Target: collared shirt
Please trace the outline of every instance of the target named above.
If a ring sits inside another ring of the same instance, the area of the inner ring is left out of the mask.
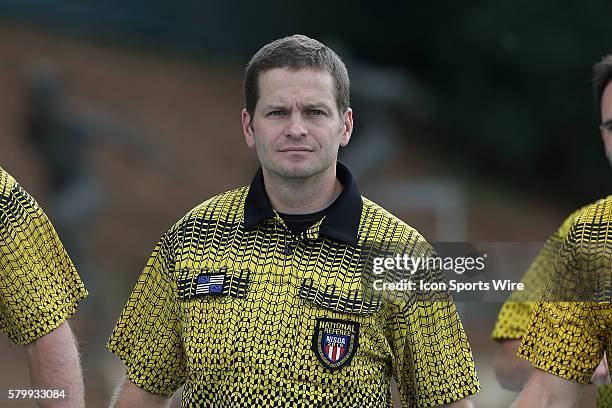
[[[196,207],[180,220],[161,238],[137,283],[107,345],[125,362],[129,379],[147,391],[168,396],[184,384],[183,406],[214,407],[391,407],[390,376],[396,377],[404,407],[431,407],[459,400],[479,391],[471,352],[453,302],[447,295],[413,299],[374,290],[372,268],[375,256],[385,253],[431,254],[433,250],[419,233],[361,195],[347,168],[338,162],[337,175],[345,188],[326,216],[297,237],[290,232],[270,204],[259,172],[250,185],[216,196]]]
[[[36,202],[7,172],[0,168],[0,332],[6,333],[12,341],[21,344],[27,344],[47,334],[58,327],[75,312],[78,301],[86,296],[87,292],[74,266],[61,243],[50,221]]]
[[[562,224],[556,232],[549,237],[530,266],[521,280],[526,290],[520,291],[515,291],[507,301],[503,304],[491,336],[495,341],[510,340],[520,340],[524,334],[537,301],[542,295],[546,281],[550,277],[553,270],[555,261],[563,242],[576,218],[587,206],[585,206],[571,214]]]
[[[585,384],[590,382],[594,371],[602,359],[604,350],[612,350],[612,311],[611,300],[612,261],[609,248],[612,244],[612,195],[586,207],[575,218],[555,258],[553,273],[546,283],[543,293],[543,300],[536,305],[518,352],[519,356],[528,360],[537,368],[563,378]],[[608,359],[609,369],[612,359]]]
[[[521,280],[525,285],[526,290],[514,292],[510,298],[503,304],[491,336],[495,341],[512,340],[521,340],[525,333],[538,300],[542,295],[547,280],[555,268],[555,262],[564,241],[577,217],[592,204],[590,204],[575,211],[566,219],[555,233],[549,237]],[[612,406],[612,385],[598,385],[598,405],[603,407]]]

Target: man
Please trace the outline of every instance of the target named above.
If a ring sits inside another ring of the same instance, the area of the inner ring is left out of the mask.
[[[531,407],[558,408],[575,406],[584,387],[591,379],[606,350],[610,350],[612,345],[612,308],[610,304],[610,279],[612,275],[612,263],[606,250],[612,244],[609,237],[612,232],[612,197],[607,197],[583,209],[576,217],[564,239],[555,261],[555,268],[545,293],[548,301],[537,304],[517,355],[529,360],[536,367],[515,406],[520,408]],[[612,160],[612,87],[609,83],[612,78],[612,55],[608,55],[594,66],[594,90],[596,103],[602,122],[600,129],[608,159]],[[600,401],[600,406],[609,406]]]
[[[349,169],[337,161],[338,149],[348,144],[353,128],[353,113],[349,106],[349,80],[345,66],[331,49],[308,37],[297,35],[271,42],[256,53],[245,70],[246,107],[242,113],[243,132],[248,146],[256,150],[261,166],[250,185],[213,197],[188,213],[161,238],[143,272],[108,342],[108,347],[127,365],[127,378],[119,388],[114,403],[116,407],[167,406],[174,391],[183,385],[182,406],[215,407],[391,407],[390,376],[396,377],[403,407],[471,406],[466,397],[479,391],[469,346],[453,304],[448,297],[440,296],[438,301],[405,301],[404,297],[373,293],[369,271],[375,255],[383,253],[429,254],[432,248],[416,231],[360,195]]]
[[[571,214],[554,234],[549,237],[522,279],[526,290],[514,292],[501,308],[492,336],[495,341],[499,343],[495,358],[495,370],[496,376],[501,386],[512,391],[521,391],[534,370],[531,363],[516,356],[522,338],[524,334],[537,301],[541,295],[546,280],[554,268],[555,259],[564,240],[578,215],[589,206],[585,206]],[[612,388],[605,355],[604,358],[597,368],[591,382],[598,384],[598,406],[603,407],[612,406]]]
[[[53,392],[38,393],[40,406],[49,407],[84,407],[84,395],[82,375],[76,342],[67,320],[75,312],[78,301],[86,296],[87,292],[49,220],[33,198],[6,172],[0,168],[0,332],[6,333],[13,342],[24,345],[30,370],[31,384],[22,388],[32,390],[48,390]],[[18,397],[10,394],[2,399]]]

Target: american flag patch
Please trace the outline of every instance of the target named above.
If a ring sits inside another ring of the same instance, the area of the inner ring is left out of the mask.
[[[197,282],[195,292],[196,295],[217,294],[223,293],[223,289],[226,275],[223,273],[203,273],[197,276]]]

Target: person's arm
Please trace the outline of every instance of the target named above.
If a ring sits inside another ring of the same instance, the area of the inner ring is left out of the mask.
[[[446,408],[473,408],[473,406],[469,399],[463,399],[458,401],[457,401],[447,405],[444,405],[441,407]]]
[[[524,390],[513,405],[512,408],[571,408],[575,407],[584,388],[584,385],[558,377],[552,374],[536,369],[527,383]]]
[[[53,408],[57,407],[70,408],[84,407],[84,388],[77,345],[69,324],[65,322],[57,328],[57,329],[38,339],[24,346],[30,371],[32,390],[57,390],[65,392],[65,399],[39,399],[39,406],[47,408]]]
[[[160,408],[166,408],[170,406],[171,398],[151,393],[139,387],[127,378],[125,378],[117,387],[110,404],[110,408],[126,408],[137,407]]]
[[[530,362],[516,356],[520,344],[520,340],[502,340],[498,345],[494,360],[495,374],[500,385],[505,389],[518,392],[522,390],[533,372],[534,368]]]
[[[611,384],[610,372],[609,371],[607,357],[606,352],[605,352],[602,360],[596,369],[593,375],[592,380],[593,384],[603,385],[607,385]]]

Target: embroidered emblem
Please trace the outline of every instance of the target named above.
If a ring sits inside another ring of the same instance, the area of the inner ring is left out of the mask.
[[[248,288],[250,280],[250,270],[238,270],[230,271],[226,268],[219,268],[215,269],[209,268],[191,269],[187,268],[177,269],[177,297],[183,300],[187,300],[198,297],[203,297],[229,295],[235,298],[245,298],[248,293]]]
[[[345,320],[322,318],[318,318],[316,323],[312,341],[312,349],[317,357],[324,367],[332,371],[339,369],[349,364],[356,352],[358,347],[359,331],[359,324],[355,322]]]
[[[197,278],[197,282],[195,291],[195,295],[208,295],[219,294],[223,293],[223,288],[225,281],[225,273],[200,273]]]

